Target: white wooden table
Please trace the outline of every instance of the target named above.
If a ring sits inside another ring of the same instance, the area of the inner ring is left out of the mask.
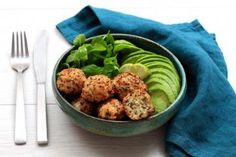
[[[101,7],[123,12],[151,19],[165,23],[170,23],[189,22],[197,18],[209,32],[216,33],[217,40],[224,54],[228,67],[228,79],[236,91],[236,61],[235,57],[236,51],[235,41],[236,33],[236,5],[233,0],[226,3],[214,0],[206,1],[202,0],[194,1],[184,0],[174,1],[168,0],[159,2],[155,0],[128,0],[124,1],[116,0],[88,0],[84,2],[81,0],[67,0],[56,1],[42,0],[38,1],[34,0],[22,0],[18,1],[10,0],[0,2],[0,46],[1,50],[0,57],[0,157],[50,157],[62,157],[66,156],[71,157],[82,157],[86,156],[93,157],[107,157],[111,156],[116,157],[154,157],[167,156],[164,150],[164,142],[165,126],[159,129],[141,136],[126,138],[111,138],[92,134],[77,127],[58,107],[55,102],[51,87],[51,76],[53,67],[58,57],[71,46],[67,43],[56,29],[55,25],[65,19],[76,14],[80,9],[89,4],[97,7]],[[27,136],[28,140],[26,145],[16,146],[13,141],[15,100],[15,74],[9,65],[9,58],[11,43],[11,35],[12,31],[21,30],[26,30],[28,35],[29,43],[29,47],[31,51],[37,35],[42,28],[48,30],[50,37],[48,60],[47,92],[47,96],[49,127],[49,144],[46,146],[38,146],[36,142],[36,119],[35,102],[36,88],[34,72],[32,66],[24,73],[24,82],[26,107],[27,127]]]

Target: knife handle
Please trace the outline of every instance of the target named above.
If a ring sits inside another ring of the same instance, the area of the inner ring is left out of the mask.
[[[37,86],[37,143],[40,144],[46,144],[48,143],[47,128],[47,110],[46,105],[45,88],[45,83],[38,83]]]

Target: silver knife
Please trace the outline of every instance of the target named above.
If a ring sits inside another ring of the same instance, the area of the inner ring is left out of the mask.
[[[47,126],[47,112],[45,91],[46,75],[47,56],[48,42],[48,35],[47,31],[44,30],[40,32],[40,33],[34,47],[33,60],[34,68],[36,76],[37,86],[37,134],[37,140],[38,144],[46,144],[48,143]]]

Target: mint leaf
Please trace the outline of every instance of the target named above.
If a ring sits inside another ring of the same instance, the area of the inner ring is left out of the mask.
[[[101,43],[95,43],[92,45],[92,49],[89,51],[96,51],[101,52],[106,51],[106,46],[105,46]]]
[[[71,67],[80,67],[82,61],[83,62],[84,62],[88,60],[88,52],[86,46],[86,44],[84,47],[84,45],[80,47],[76,50],[71,51],[70,55],[66,58],[66,64],[71,65]]]
[[[69,53],[71,54],[66,58],[66,63],[69,64],[77,60],[79,60],[78,55],[77,57],[78,50],[73,50]]]
[[[102,74],[103,70],[103,67],[100,67],[94,64],[92,64],[82,67],[82,69],[86,76],[90,76],[100,74]]]
[[[111,78],[115,76],[119,73],[119,65],[117,61],[117,57],[115,56],[113,57],[105,58],[104,61],[104,65],[103,74],[106,75]]]
[[[80,46],[85,43],[86,38],[84,34],[80,34],[76,36],[73,41],[73,45],[78,46]]]
[[[103,72],[102,73],[107,76],[111,78],[112,78],[118,74],[119,72],[119,68],[116,66],[112,64],[106,64],[103,69]]]
[[[93,38],[91,42],[91,43],[94,47],[95,44],[99,44],[104,46],[105,48],[107,44],[101,36],[99,36],[94,38]]]
[[[73,50],[72,50],[66,59],[66,60],[63,66],[66,67],[73,67],[80,68],[84,71],[87,76],[99,74],[103,74],[109,76],[107,77],[112,77],[116,76],[119,72],[119,65],[117,60],[117,56],[119,52],[127,49],[135,47],[135,46],[127,41],[123,40],[118,40],[118,42],[115,41],[113,37],[110,33],[110,31],[104,36],[99,36],[92,39],[90,43],[86,42],[85,44],[86,39],[85,35],[81,34],[80,34],[74,39],[73,44],[79,49]]]
[[[117,57],[115,56],[113,57],[105,58],[104,61],[104,65],[108,65],[109,64],[113,65],[117,67],[119,67],[118,60],[117,62]]]
[[[110,31],[108,31],[108,33],[104,36],[104,40],[105,40],[107,44],[112,44],[113,46],[114,42],[114,38],[113,37],[110,33]]]
[[[77,52],[79,54],[76,55],[80,61],[84,61],[88,60],[88,53],[87,49],[84,45],[80,47],[79,48]]]

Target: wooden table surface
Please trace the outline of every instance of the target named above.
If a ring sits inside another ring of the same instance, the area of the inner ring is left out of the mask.
[[[228,68],[228,78],[235,91],[236,89],[236,62],[235,58],[236,50],[235,41],[236,31],[236,4],[231,1],[223,2],[225,1],[184,0],[174,1],[168,0],[164,1],[152,0],[128,0],[124,1],[116,0],[88,0],[85,2],[81,0],[69,0],[53,1],[43,0],[39,1],[33,0],[23,0],[19,1],[9,0],[0,2],[0,17],[1,21],[0,28],[0,45],[1,49],[0,58],[0,139],[0,157],[17,157],[62,157],[66,156],[71,157],[87,156],[92,157],[159,157],[168,156],[165,152],[164,145],[165,126],[161,128],[140,136],[125,138],[114,138],[95,135],[83,130],[74,124],[56,105],[51,86],[51,78],[53,66],[61,54],[70,47],[70,46],[56,29],[55,25],[63,20],[76,14],[82,8],[87,5],[101,7],[147,18],[168,24],[175,23],[189,22],[197,18],[207,30],[216,34],[216,38],[220,47],[223,51]],[[32,51],[34,43],[38,34],[41,29],[46,29],[49,33],[48,71],[47,72],[47,100],[49,131],[49,144],[45,146],[38,146],[36,142],[36,86],[34,73],[32,63],[28,70],[24,73],[24,83],[26,107],[27,129],[27,145],[15,146],[13,139],[14,127],[15,97],[15,72],[9,67],[9,60],[11,44],[11,35],[12,31],[23,30],[27,31],[29,43],[29,49]]]

